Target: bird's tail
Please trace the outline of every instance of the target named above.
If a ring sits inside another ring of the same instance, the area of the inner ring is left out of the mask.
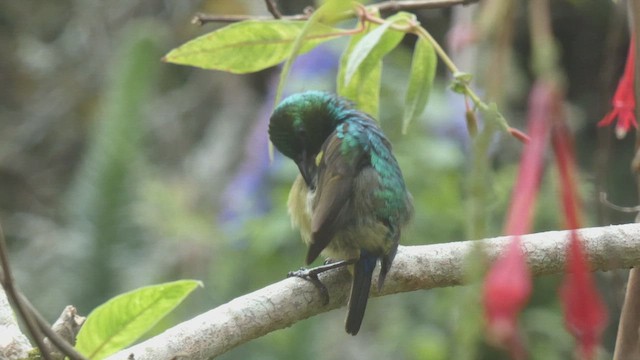
[[[363,250],[359,258],[356,262],[354,266],[353,280],[351,290],[348,306],[348,311],[345,326],[346,332],[352,335],[356,335],[360,328],[364,315],[370,291],[373,271],[376,265],[377,258]]]

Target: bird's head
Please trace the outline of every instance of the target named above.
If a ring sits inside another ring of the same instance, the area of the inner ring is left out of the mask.
[[[349,102],[330,93],[318,91],[309,91],[289,96],[276,107],[271,117],[269,127],[269,134],[271,141],[280,152],[294,161],[297,165],[308,186],[314,187],[312,180],[317,169],[316,158],[326,140],[340,123],[344,121],[345,117],[352,108]]]

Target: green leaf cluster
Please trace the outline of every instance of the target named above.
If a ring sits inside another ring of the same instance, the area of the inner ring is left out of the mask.
[[[347,30],[334,27],[333,23],[352,6],[346,2],[334,0],[325,2],[307,21],[272,20],[268,21],[249,20],[227,26],[192,40],[169,52],[163,59],[167,62],[241,74],[260,71],[285,61],[276,98],[277,102],[292,63],[298,55],[308,52],[323,42],[343,36],[351,36],[350,41],[341,58],[338,72],[336,93],[354,102],[358,108],[377,118],[379,106],[383,58],[398,46],[407,32],[411,32],[416,23],[415,15],[404,12],[394,14],[379,24],[362,20],[357,29]],[[402,126],[404,133],[411,122],[421,115],[426,106],[433,83],[437,63],[436,52],[428,40],[420,37],[416,44],[406,94]],[[377,13],[368,16],[380,17]]]

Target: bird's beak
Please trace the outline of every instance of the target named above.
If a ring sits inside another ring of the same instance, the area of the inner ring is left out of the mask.
[[[315,189],[316,184],[314,178],[317,168],[313,156],[309,156],[305,150],[301,155],[300,159],[296,161],[296,163],[303,178],[305,182],[310,189]]]

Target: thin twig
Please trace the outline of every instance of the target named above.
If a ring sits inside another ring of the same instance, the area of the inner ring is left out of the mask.
[[[272,14],[274,18],[278,19],[282,18],[282,14],[279,10],[274,0],[265,0],[268,11]]]
[[[86,360],[88,359],[75,350],[75,349],[72,345],[63,339],[53,330],[51,326],[24,295],[18,292],[22,302],[32,314],[37,324],[42,331],[53,345],[54,345],[66,356],[73,360]]]
[[[85,360],[87,359],[77,352],[74,348],[51,329],[51,326],[30,302],[15,286],[8,258],[8,253],[4,236],[0,225],[0,260],[3,272],[0,281],[6,292],[8,297],[13,304],[22,319],[23,319],[29,333],[39,349],[42,357],[47,360],[52,359],[44,342],[44,334],[65,355],[74,360]]]
[[[478,2],[480,0],[413,0],[415,1],[408,0],[406,1],[386,1],[371,5],[367,8],[376,9],[382,12],[389,11],[395,12],[400,11],[409,10],[432,9],[437,9],[446,8],[458,5],[467,5]]]
[[[8,252],[3,232],[0,225],[0,260],[3,273],[0,279],[8,298],[13,304],[17,312],[24,322],[29,333],[39,349],[42,357],[47,360],[51,360],[51,358],[44,343],[44,339],[41,331],[31,314],[28,310],[18,294],[13,282],[13,276],[10,267],[8,257]]]
[[[436,9],[440,9],[460,5],[467,5],[478,2],[479,0],[409,0],[405,1],[387,1],[367,6],[369,11],[377,10],[381,12],[395,12],[407,10]],[[198,25],[202,25],[212,22],[229,23],[250,20],[273,20],[274,14],[269,10],[273,17],[248,15],[216,15],[199,13],[194,16],[191,22]],[[277,18],[283,20],[307,20],[311,14],[307,12],[306,13],[293,15],[281,15]],[[339,17],[345,19],[352,18],[358,15],[356,11],[349,11]],[[268,9],[269,3],[273,0],[266,0]]]
[[[604,205],[614,210],[627,213],[638,212],[640,212],[640,205],[637,205],[632,207],[620,206],[612,203],[608,200],[606,192],[601,192],[600,195],[600,202]]]
[[[209,23],[213,22],[226,23],[231,23],[249,20],[255,20],[262,21],[273,20],[273,17],[269,16],[262,16],[240,15],[217,15],[198,13],[194,15],[191,21],[192,23],[200,26]],[[309,17],[309,15],[303,14],[288,16],[282,16],[279,20],[307,20]]]

